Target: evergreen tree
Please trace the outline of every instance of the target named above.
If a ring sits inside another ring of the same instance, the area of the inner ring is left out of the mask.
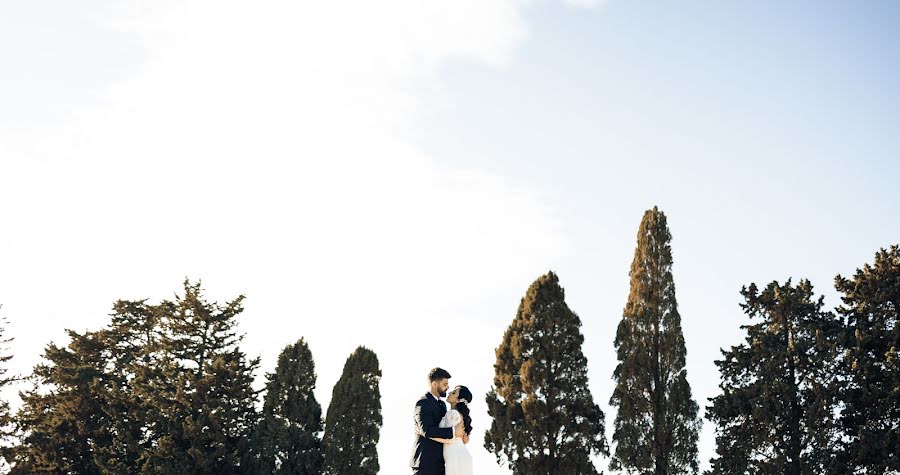
[[[588,385],[587,361],[582,351],[583,337],[580,330],[581,320],[566,304],[564,293],[556,274],[550,272],[539,278],[530,286],[520,304],[514,320],[505,333],[496,353],[494,385],[486,397],[489,414],[493,419],[490,429],[486,431],[484,447],[496,455],[498,463],[506,463],[515,475],[578,475],[597,474],[590,455],[608,454],[604,431],[604,413],[594,402]]]
[[[99,331],[83,333],[69,331],[70,344],[63,348],[50,344],[45,351],[44,362],[35,367],[31,379],[34,387],[22,394],[23,404],[17,418],[21,442],[12,452],[16,473],[72,471],[78,473],[124,474],[136,472],[142,452],[148,447],[140,395],[141,383],[139,365],[149,365],[139,357],[146,353],[146,345],[136,341],[140,338],[128,336],[141,334],[148,327],[139,325],[132,307],[128,312],[125,302],[117,302],[111,327]]]
[[[236,333],[236,317],[242,310],[243,295],[223,306],[204,301],[199,285],[184,281],[185,296],[150,306],[144,301],[117,301],[110,326],[99,331],[82,333],[68,331],[71,342],[65,347],[47,345],[43,362],[35,367],[32,377],[33,388],[22,393],[23,405],[16,418],[21,443],[10,451],[15,473],[43,472],[93,474],[158,473],[244,473],[250,471],[249,438],[256,423],[256,393],[251,386],[258,359],[248,361],[237,345],[243,338]]]
[[[313,356],[306,343],[302,338],[294,344],[286,346],[280,354],[275,372],[267,375],[267,382],[261,419],[254,436],[253,448],[257,455],[257,473],[312,475],[321,473],[323,457],[320,437],[323,428],[321,408],[314,395],[316,377]]]
[[[163,416],[154,412],[149,402],[153,400],[165,379],[161,370],[167,366],[160,344],[165,334],[162,318],[171,308],[171,303],[164,303],[158,306],[148,305],[145,300],[135,301],[118,300],[114,305],[111,323],[102,333],[109,351],[110,363],[107,370],[116,376],[106,395],[106,413],[109,419],[112,435],[111,446],[98,448],[97,461],[105,473],[136,473],[157,443],[160,433],[157,424]]]
[[[69,330],[70,343],[64,348],[51,344],[46,347],[43,357],[44,361],[36,366],[31,377],[33,387],[21,394],[23,404],[17,414],[17,428],[20,433],[20,444],[12,449],[13,473],[62,473],[103,474],[95,459],[98,448],[111,446],[110,421],[105,411],[107,391],[111,383],[110,377],[106,372],[106,349],[101,335],[95,332],[79,333]]]
[[[894,245],[887,250],[883,249],[876,253],[873,265],[865,264],[850,280],[839,275],[835,278],[835,287],[842,295],[843,304],[837,310],[847,320],[847,332],[842,344],[843,355],[842,374],[846,380],[842,396],[845,404],[841,419],[842,427],[848,440],[845,456],[849,467],[846,473],[887,473],[900,472],[900,246]]]
[[[617,408],[613,438],[615,449],[610,469],[642,474],[669,475],[698,473],[697,439],[700,426],[697,403],[693,400],[686,374],[686,351],[676,299],[672,270],[671,236],[665,214],[655,207],[645,212],[639,228],[635,253],[630,272],[630,293],[614,340],[619,363],[614,373],[616,384],[610,403]]]
[[[323,443],[325,458],[324,475],[376,475],[379,471],[379,463],[376,447],[379,440],[382,423],[380,392],[380,379],[382,375],[377,356],[373,351],[361,346],[356,349],[346,360],[341,377],[333,388],[332,398],[327,411]]]
[[[144,394],[147,413],[158,418],[148,422],[154,432],[155,444],[143,454],[142,472],[215,474],[240,473],[249,469],[249,439],[257,421],[256,393],[252,388],[253,372],[259,365],[259,358],[248,360],[238,346],[242,338],[236,331],[237,317],[243,310],[242,295],[224,305],[205,301],[199,283],[193,284],[184,280],[184,295],[173,302],[165,302],[156,308],[163,311],[160,319],[165,328],[160,342],[158,369],[148,387],[155,389]]]
[[[11,454],[10,451],[15,431],[13,423],[14,419],[11,412],[9,402],[4,399],[0,399],[0,469],[4,463],[9,463]],[[6,336],[7,326],[8,320],[4,316],[0,318],[0,392],[4,392],[8,386],[19,379],[15,376],[8,374],[9,370],[6,365],[12,358],[12,354],[8,354],[9,345],[14,339]]]
[[[742,290],[745,301],[741,306],[750,318],[759,320],[754,324],[742,326],[747,332],[746,343],[722,351],[723,359],[715,362],[721,373],[722,394],[712,399],[706,417],[717,424],[716,454],[709,473],[713,475],[801,475],[844,474],[835,465],[836,444],[839,437],[835,417],[838,405],[835,395],[835,345],[841,326],[832,314],[822,311],[823,299],[815,300],[810,282],[804,279],[795,288],[789,281],[783,285],[773,282],[760,293],[754,283]]]

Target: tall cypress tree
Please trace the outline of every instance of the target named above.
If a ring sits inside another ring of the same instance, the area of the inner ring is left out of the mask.
[[[609,404],[617,407],[613,438],[615,449],[611,464],[612,470],[624,470],[630,473],[651,473],[658,475],[698,473],[697,439],[700,426],[697,403],[693,400],[685,369],[686,351],[676,299],[672,270],[671,236],[665,214],[655,207],[645,212],[638,231],[636,248],[630,272],[631,285],[630,293],[614,340],[619,363],[614,373],[616,385]]]
[[[345,363],[341,377],[333,388],[332,398],[327,411],[323,444],[325,456],[324,475],[375,475],[380,471],[376,447],[379,440],[382,421],[379,384],[382,375],[376,353],[360,345],[350,356]]]
[[[716,452],[709,475],[815,475],[848,473],[837,468],[835,456],[839,437],[835,417],[838,404],[835,394],[835,345],[841,326],[832,314],[822,311],[823,298],[815,299],[809,281],[803,280],[794,288],[789,280],[783,285],[773,282],[760,292],[754,284],[741,290],[745,300],[741,306],[750,318],[758,319],[756,324],[741,326],[747,331],[746,342],[723,352],[723,359],[715,362],[721,373],[722,394],[712,399],[706,416],[717,425]]]
[[[498,463],[506,463],[515,475],[578,475],[597,474],[590,455],[608,454],[604,431],[604,413],[594,401],[588,386],[587,361],[582,351],[581,319],[566,305],[564,291],[556,274],[550,272],[536,280],[529,288],[521,301],[514,320],[505,333],[496,354],[494,385],[486,397],[489,414],[493,419],[490,429],[485,432],[485,447],[496,455]]]
[[[262,415],[254,436],[253,449],[256,453],[257,473],[301,475],[317,475],[321,472],[323,459],[321,437],[323,427],[321,407],[315,397],[316,376],[313,357],[306,342],[302,338],[296,343],[286,346],[279,355],[275,372],[268,374]]]
[[[850,279],[837,275],[834,286],[842,295],[843,304],[837,310],[847,320],[847,332],[842,345],[844,387],[842,397],[845,403],[841,419],[842,426],[848,439],[845,455],[849,473],[879,473],[900,472],[900,375],[900,246],[895,245],[876,253],[874,264],[866,264]]]

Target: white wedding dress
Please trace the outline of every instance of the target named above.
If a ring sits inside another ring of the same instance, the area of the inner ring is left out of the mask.
[[[445,464],[445,475],[473,475],[473,469],[472,457],[462,439],[458,437],[454,437],[451,444],[444,444],[443,453]],[[455,433],[457,427],[464,423],[462,415],[457,410],[449,410],[440,422],[440,427],[445,428],[453,428]]]

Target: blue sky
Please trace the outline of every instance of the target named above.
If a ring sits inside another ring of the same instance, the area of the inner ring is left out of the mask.
[[[271,370],[280,347],[304,335],[317,359],[319,399],[325,406],[345,358],[360,343],[375,349],[382,361],[385,424],[379,451],[385,473],[401,473],[412,441],[407,418],[429,368],[440,364],[482,396],[491,385],[493,352],[530,282],[550,268],[559,274],[570,305],[582,318],[593,395],[612,422],[613,335],[628,293],[628,273],[642,212],[657,205],[667,214],[673,237],[674,275],[688,352],[689,379],[700,406],[717,393],[719,348],[741,341],[740,287],[746,284],[807,277],[833,307],[832,279],[871,261],[876,249],[900,242],[900,129],[899,5],[894,2],[652,2],[611,0],[580,9],[561,2],[459,1],[452,10],[436,3],[352,3],[274,2],[266,5],[193,1],[153,3],[93,1],[60,8],[49,1],[0,6],[0,203],[0,269],[0,303],[15,338],[13,370],[27,373],[48,341],[64,341],[63,328],[86,329],[103,326],[115,298],[169,298],[185,277],[202,278],[211,297],[222,301],[246,293],[246,350],[263,358],[262,372]],[[479,473],[507,474],[479,444],[471,446]],[[701,466],[712,456],[713,428],[706,424],[701,440]],[[485,408],[474,406],[476,431],[487,427]]]
[[[430,95],[419,137],[423,147],[447,165],[480,168],[522,181],[539,190],[561,217],[564,233],[571,238],[571,251],[552,266],[559,271],[571,305],[583,317],[596,397],[605,403],[611,390],[614,330],[627,296],[627,275],[641,213],[656,204],[668,214],[673,235],[676,283],[688,347],[689,374],[701,407],[717,392],[717,373],[713,364],[720,348],[739,342],[743,317],[738,306],[742,284],[809,278],[830,307],[839,303],[832,286],[835,273],[847,274],[871,259],[874,251],[900,240],[900,187],[900,101],[899,5],[889,2],[612,2],[588,12],[542,4],[527,13],[533,29],[509,66],[498,70],[453,63],[445,69],[446,86]],[[712,455],[712,426],[706,425],[701,447],[703,464]]]

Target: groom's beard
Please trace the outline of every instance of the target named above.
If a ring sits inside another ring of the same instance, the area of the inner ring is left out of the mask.
[[[447,392],[443,390],[439,390],[439,396],[442,397],[446,397]]]

